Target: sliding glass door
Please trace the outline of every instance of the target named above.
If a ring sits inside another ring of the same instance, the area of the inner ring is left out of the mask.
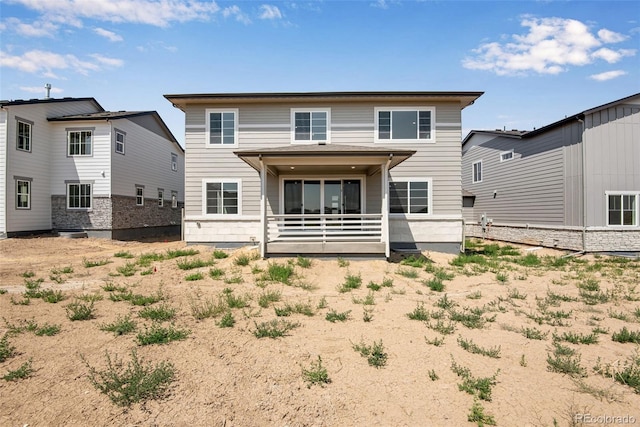
[[[326,214],[362,214],[361,179],[333,179],[307,180],[284,180],[284,214],[303,214],[311,217]]]

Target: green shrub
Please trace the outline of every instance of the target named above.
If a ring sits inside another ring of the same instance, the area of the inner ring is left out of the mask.
[[[95,317],[94,310],[94,302],[88,303],[78,300],[76,300],[66,306],[67,317],[72,321],[88,320]]]
[[[430,288],[430,290],[437,292],[443,292],[445,288],[445,286],[442,280],[438,278],[435,277],[428,280],[424,281],[423,282],[424,285]]]
[[[91,366],[83,359],[89,370],[88,376],[90,381],[99,391],[108,396],[113,403],[119,406],[129,406],[134,403],[141,402],[151,399],[156,399],[164,396],[175,376],[175,367],[169,362],[163,361],[154,366],[138,358],[136,351],[132,350],[131,359],[126,365],[116,357],[113,361],[106,351],[107,367],[104,371],[99,371]]]
[[[267,308],[271,302],[277,302],[281,300],[281,292],[277,291],[265,291],[259,296],[258,301],[258,305],[263,308]]]
[[[9,358],[14,356],[15,354],[15,347],[11,346],[11,345],[8,340],[8,333],[3,334],[5,335],[0,340],[0,362],[3,362]]]
[[[109,324],[103,324],[100,328],[102,331],[113,332],[116,336],[128,334],[134,332],[136,327],[135,322],[131,319],[130,315],[127,315],[123,317],[118,317],[117,320]]]
[[[115,252],[114,257],[120,258],[127,259],[135,258],[134,257],[130,252],[126,251],[120,251],[116,253]]]
[[[275,338],[282,337],[286,336],[289,331],[294,329],[300,326],[300,324],[291,322],[284,320],[275,319],[268,322],[261,322],[260,324],[253,322],[256,328],[253,333],[257,338]]]
[[[156,321],[166,321],[175,318],[176,313],[176,309],[165,304],[163,304],[156,307],[154,306],[147,306],[139,312],[139,316],[146,319]]]
[[[359,352],[362,357],[366,357],[369,365],[378,368],[384,367],[386,364],[388,359],[388,355],[385,350],[381,339],[379,342],[375,342],[371,345],[368,345],[363,342],[357,344],[353,344],[353,349],[358,352]]]
[[[485,413],[482,405],[476,400],[474,400],[474,403],[468,416],[468,422],[476,422],[478,427],[482,427],[486,425],[491,426],[496,426],[497,424],[493,416]]]
[[[152,253],[148,253],[142,254],[138,257],[137,264],[144,267],[149,267],[153,261],[154,262],[163,261],[165,257],[164,256],[163,254],[159,254],[154,252]]]
[[[190,331],[185,329],[178,329],[171,325],[166,327],[154,322],[150,328],[145,328],[145,332],[140,332],[137,336],[138,345],[166,344],[173,341],[186,339],[190,333]]]
[[[396,269],[396,274],[398,274],[404,277],[414,279],[419,277],[419,272],[416,270],[412,268],[401,268],[403,267]]]
[[[195,281],[202,280],[204,277],[203,273],[199,272],[195,272],[197,273],[188,274],[190,275],[185,276],[185,281]]]
[[[312,262],[311,259],[298,255],[298,256],[296,260],[296,265],[302,268],[309,268],[312,266]]]
[[[170,249],[166,251],[165,259],[172,259],[180,257],[190,256],[199,254],[199,251],[195,249],[182,249],[172,250]]]
[[[218,324],[219,327],[224,328],[230,328],[234,326],[235,322],[235,320],[231,311],[227,311],[224,315],[220,320]]]
[[[294,275],[294,267],[289,264],[280,264],[276,262],[270,262],[266,271],[263,276],[264,280],[286,284],[289,285]]]
[[[429,321],[431,318],[429,311],[424,307],[424,303],[420,302],[412,312],[407,313],[407,317],[412,320],[427,321]]]
[[[349,319],[351,310],[346,311],[341,313],[336,312],[333,308],[326,314],[325,319],[330,322],[334,324],[337,320],[343,322]]]
[[[319,385],[324,386],[324,384],[329,384],[331,381],[328,375],[326,368],[322,365],[322,361],[319,355],[317,361],[312,363],[309,369],[302,368],[302,372],[303,378],[307,383],[308,388],[314,385]]]
[[[123,266],[119,266],[116,270],[122,275],[126,277],[128,277],[132,276],[137,272],[137,268],[135,263],[132,263],[128,262]]]
[[[612,340],[617,342],[624,343],[631,343],[640,344],[640,331],[632,331],[628,330],[626,326],[619,331],[612,334]]]
[[[362,283],[362,279],[359,273],[358,275],[347,274],[345,277],[345,281],[338,287],[338,291],[342,293],[348,292],[354,289],[358,289]]]
[[[222,269],[218,268],[213,268],[209,270],[209,276],[215,280],[220,280],[224,277],[225,273],[226,272]]]
[[[63,292],[59,290],[55,291],[51,289],[48,289],[41,292],[41,299],[46,302],[51,303],[57,303],[64,300],[66,298]]]
[[[494,375],[490,377],[485,377],[477,378],[473,376],[468,368],[460,366],[452,358],[451,370],[457,375],[462,378],[463,382],[457,385],[460,391],[465,391],[468,393],[473,395],[482,400],[491,401],[492,388],[496,383],[496,378],[500,370],[496,371]]]
[[[413,254],[408,257],[401,260],[400,264],[418,268],[422,268],[427,264],[429,264],[433,262],[427,258],[423,255],[415,256]]]
[[[179,269],[184,270],[189,270],[197,268],[207,267],[213,265],[213,260],[206,261],[201,259],[194,259],[190,260],[186,260],[178,261],[176,263]]]
[[[89,260],[85,258],[84,260],[83,258],[83,263],[85,268],[91,268],[99,266],[102,266],[111,263],[111,261],[107,259],[97,260]]]
[[[217,259],[223,259],[228,257],[229,256],[225,251],[219,250],[214,250],[213,255],[214,258]]]
[[[459,336],[457,341],[460,346],[465,350],[471,353],[476,354],[481,354],[481,355],[493,358],[500,358],[500,346],[487,349],[479,346],[471,340],[467,340]]]
[[[30,360],[21,365],[18,369],[9,372],[2,377],[5,381],[16,381],[20,379],[24,379],[30,377],[33,372],[32,363],[31,358]]]

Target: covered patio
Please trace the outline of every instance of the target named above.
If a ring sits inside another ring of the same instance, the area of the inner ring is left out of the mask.
[[[261,226],[260,247],[262,257],[277,254],[365,254],[390,256],[388,215],[389,209],[389,170],[413,155],[416,151],[381,147],[370,147],[336,144],[316,145],[306,144],[271,148],[235,151],[236,155],[258,172],[260,179],[260,210]]]

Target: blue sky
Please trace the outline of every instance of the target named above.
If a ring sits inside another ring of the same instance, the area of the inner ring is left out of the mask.
[[[477,102],[463,111],[463,137],[470,129],[534,129],[581,111],[640,92],[640,2],[630,1],[284,1],[132,0],[2,0],[0,7],[0,100],[44,98],[44,83],[52,83],[52,97],[94,97],[107,110],[157,110],[179,141],[184,142],[184,114],[163,98],[163,94],[246,92],[383,91],[485,91]]]

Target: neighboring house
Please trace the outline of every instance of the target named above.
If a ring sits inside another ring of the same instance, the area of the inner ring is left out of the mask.
[[[474,102],[482,92],[322,92],[318,93],[253,93],[164,95],[170,102],[186,114],[186,146],[184,239],[189,243],[209,243],[221,246],[236,246],[251,243],[260,244],[262,255],[309,253],[389,254],[392,248],[422,249],[433,248],[454,252],[459,252],[463,234],[461,198],[461,110]]]
[[[0,101],[0,237],[55,231],[81,231],[93,236],[121,239],[130,239],[146,236],[180,233],[181,210],[184,193],[184,152],[156,111],[128,112],[106,112],[94,98],[65,98],[59,99]]]
[[[474,198],[472,206],[463,209],[467,224],[466,235],[588,252],[607,251],[640,251],[640,93],[576,114],[534,131],[471,131],[462,143],[463,161],[463,187],[468,193],[468,201]],[[483,227],[483,216],[492,223]]]

